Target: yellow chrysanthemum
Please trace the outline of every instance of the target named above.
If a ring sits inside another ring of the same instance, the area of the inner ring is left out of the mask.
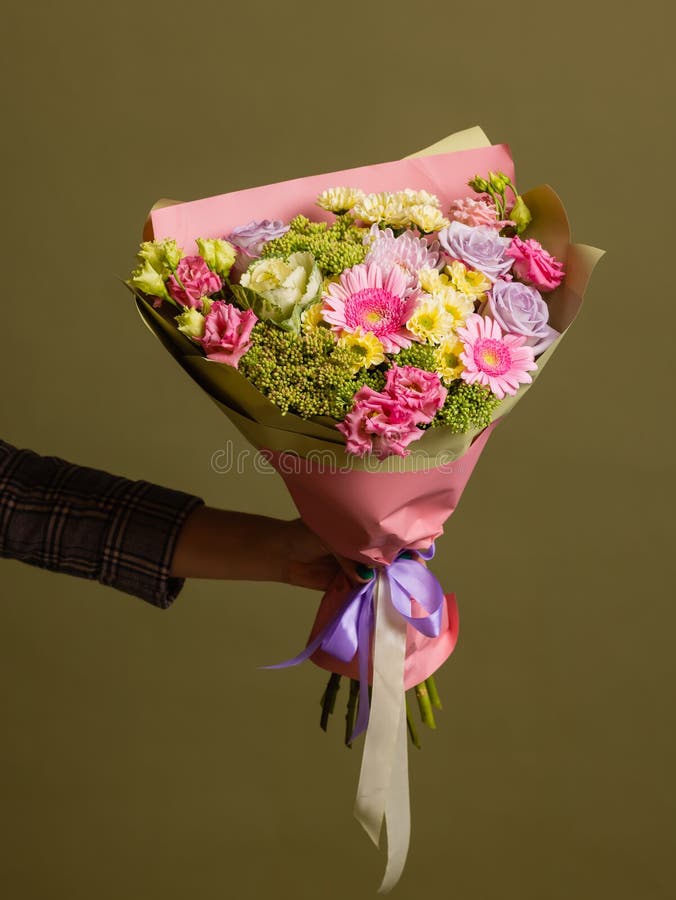
[[[448,276],[440,273],[437,269],[429,268],[423,268],[418,271],[418,278],[421,289],[426,292],[431,293],[439,292],[450,286],[451,282]]]
[[[338,344],[349,348],[355,351],[359,354],[359,362],[355,364],[353,372],[355,373],[362,369],[378,365],[385,361],[384,347],[380,340],[371,332],[357,328],[353,333],[346,333],[338,340]]]
[[[449,220],[444,217],[440,209],[435,206],[428,204],[416,204],[408,207],[408,215],[411,223],[415,225],[422,231],[428,233],[438,231],[449,225]]]
[[[344,213],[351,209],[360,201],[364,198],[364,193],[361,189],[346,187],[328,188],[320,194],[317,199],[317,204],[321,207],[331,212],[338,213]]]
[[[468,269],[461,261],[454,261],[445,267],[445,269],[453,286],[460,292],[471,296],[478,299],[484,299],[485,292],[489,290],[491,283],[489,279],[481,272]]]
[[[449,383],[459,377],[464,368],[459,356],[463,352],[464,346],[457,336],[453,334],[445,339],[435,351],[435,360],[437,373],[444,382]]]
[[[452,317],[454,329],[463,324],[467,317],[474,312],[474,298],[458,291],[451,287],[446,287],[441,291],[435,292],[434,297],[448,314]]]
[[[303,330],[307,332],[319,327],[323,324],[322,311],[322,302],[316,302],[305,309],[301,315],[301,319]]]
[[[413,315],[406,324],[408,330],[425,343],[438,344],[452,332],[454,325],[454,318],[436,296],[430,296],[418,303]]]

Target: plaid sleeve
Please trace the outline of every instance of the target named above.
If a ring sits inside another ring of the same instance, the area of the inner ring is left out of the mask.
[[[46,569],[98,581],[164,608],[171,604],[183,586],[184,580],[170,577],[169,570],[177,538],[188,515],[203,502],[200,498],[144,481],[133,481],[98,470],[73,464],[55,457],[42,457],[29,450],[20,450],[0,440],[0,556],[19,560]]]

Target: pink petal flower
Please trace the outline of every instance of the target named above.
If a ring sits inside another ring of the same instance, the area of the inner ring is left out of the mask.
[[[537,368],[532,347],[524,346],[527,338],[521,335],[503,334],[499,324],[491,319],[473,313],[465,322],[463,327],[456,330],[465,347],[460,357],[465,367],[460,377],[468,383],[479,383],[489,388],[500,400],[507,394],[514,395],[518,389],[518,384],[531,383],[532,377],[528,373]]]
[[[330,284],[323,298],[323,317],[337,333],[351,333],[359,329],[372,332],[381,342],[386,352],[395,353],[404,347],[409,347],[414,337],[404,325],[412,315],[417,303],[419,292],[411,287],[406,273],[395,265],[387,274],[375,263],[363,263],[346,270],[341,274],[339,282]]]
[[[208,314],[205,319],[205,333],[201,340],[202,346],[208,358],[215,361],[225,363],[237,368],[239,361],[251,346],[250,334],[258,318],[251,310],[241,311],[231,304],[220,301],[214,301]]]
[[[189,256],[181,259],[178,264],[175,275],[171,275],[166,283],[167,289],[171,297],[178,303],[189,308],[201,309],[202,305],[201,298],[218,292],[222,286],[221,278],[209,269],[204,259],[200,256]]]
[[[536,239],[523,240],[516,235],[512,241],[506,255],[515,260],[512,267],[513,274],[526,283],[531,284],[545,291],[552,291],[561,283],[564,277],[564,268],[562,263],[550,255]]]

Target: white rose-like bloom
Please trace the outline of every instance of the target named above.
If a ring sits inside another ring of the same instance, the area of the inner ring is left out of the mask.
[[[365,197],[364,193],[361,189],[346,187],[335,187],[327,189],[320,194],[317,199],[317,204],[325,210],[336,213],[343,213],[350,210],[360,201]]]
[[[282,322],[290,318],[297,306],[301,311],[310,304],[318,295],[322,286],[322,275],[311,252],[297,251],[289,256],[287,260],[277,258],[263,259],[254,262],[240,279],[240,283],[260,295],[264,302],[254,310],[259,318]]]

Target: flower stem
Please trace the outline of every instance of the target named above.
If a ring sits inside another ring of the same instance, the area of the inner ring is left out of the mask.
[[[351,678],[350,685],[346,716],[345,745],[350,749],[352,745],[350,739],[354,728],[356,716],[359,692],[359,682]]]
[[[411,741],[416,748],[421,749],[421,745],[417,730],[408,706],[408,702],[406,702],[406,714],[408,730]]]
[[[320,721],[320,726],[322,730],[327,731],[328,721],[330,715],[334,710],[336,697],[340,684],[341,675],[332,672],[323,696],[322,705],[322,713]]]
[[[431,703],[433,707],[440,710],[443,708],[433,674],[425,682]]]
[[[432,729],[436,729],[436,724],[433,711],[425,681],[415,687],[415,691],[419,707],[422,722]]]

